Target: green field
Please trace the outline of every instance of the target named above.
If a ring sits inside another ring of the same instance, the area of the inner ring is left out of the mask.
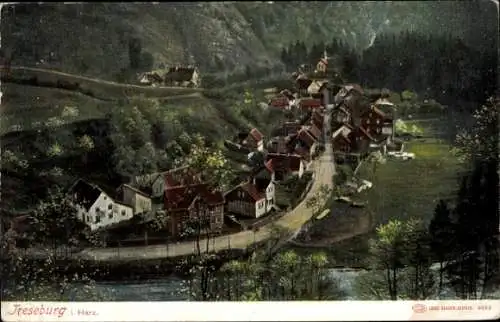
[[[368,207],[374,215],[374,224],[384,223],[391,219],[404,219],[415,217],[427,220],[432,216],[434,208],[439,199],[445,199],[454,198],[458,187],[458,174],[463,170],[458,161],[450,152],[451,146],[443,140],[433,126],[436,122],[419,121],[419,126],[424,128],[425,138],[412,140],[405,143],[405,151],[415,153],[416,159],[406,161],[388,158],[386,164],[378,165],[375,170],[372,164],[366,163],[361,166],[358,174],[360,178],[366,179],[373,182],[373,188],[361,194],[356,198],[368,201]]]

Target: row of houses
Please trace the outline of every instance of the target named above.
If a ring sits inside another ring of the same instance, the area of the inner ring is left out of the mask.
[[[388,144],[392,144],[394,137],[394,105],[385,98],[380,98],[373,102],[366,99],[360,86],[354,85],[346,85],[335,95],[331,121],[332,129],[331,141],[336,157],[342,159],[354,154],[360,157],[364,157],[370,152],[374,150],[380,150],[385,154]]]
[[[138,79],[139,83],[143,85],[156,86],[162,86],[160,85],[170,86],[187,87],[196,88],[200,87],[201,83],[201,79],[199,71],[196,67],[192,66],[175,66],[169,68],[165,73],[159,72],[149,72],[143,73],[138,75]]]

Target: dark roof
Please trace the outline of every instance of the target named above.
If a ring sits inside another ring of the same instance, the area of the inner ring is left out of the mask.
[[[317,126],[313,124],[313,125],[308,128],[308,132],[317,140],[321,137],[321,131]]]
[[[321,106],[321,101],[320,99],[304,98],[306,99],[301,99],[299,104],[300,106],[300,108],[304,109],[317,108]]]
[[[128,184],[121,184],[117,190],[118,191],[123,191],[123,189],[129,189],[135,192],[144,196],[145,197],[150,198],[150,194],[149,194],[134,187]]]
[[[87,212],[92,205],[103,192],[100,188],[81,179],[79,179],[70,189],[70,194],[75,198],[75,202],[84,207]]]
[[[288,107],[289,105],[289,99],[286,97],[276,97],[272,99],[271,99],[269,103],[270,106],[280,108]]]
[[[249,136],[250,136],[257,142],[261,141],[263,138],[263,134],[255,128],[254,128],[250,131]]]
[[[247,182],[240,186],[242,190],[248,193],[254,201],[258,201],[264,198],[265,198],[265,193],[261,192],[259,192],[256,186],[251,183]]]
[[[312,81],[313,80],[302,78],[298,78],[296,81],[297,87],[298,89],[302,89],[302,90],[306,89],[311,85]]]
[[[195,68],[185,67],[171,67],[165,75],[164,79],[167,81],[177,81],[181,82],[186,81],[190,81],[192,78],[195,71]]]
[[[298,134],[298,139],[299,139],[309,147],[310,147],[315,143],[315,139],[314,138],[306,129],[302,129]]]
[[[285,170],[298,171],[300,168],[301,156],[294,154],[286,154],[272,153],[267,154],[267,158],[270,162],[270,166],[275,170]]]
[[[199,197],[205,202],[209,205],[214,205],[224,203],[224,198],[221,192],[212,190],[207,184],[195,184],[193,185],[181,186],[168,189],[165,192],[165,205],[167,210],[174,210],[187,209],[192,204],[196,197]]]

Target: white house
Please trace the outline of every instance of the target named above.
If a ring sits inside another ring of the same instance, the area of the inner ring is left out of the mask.
[[[125,204],[133,208],[134,214],[146,213],[152,210],[152,202],[150,197],[145,193],[131,186],[126,184],[122,184],[117,190],[121,199],[120,200]]]
[[[77,217],[93,230],[115,224],[122,221],[131,219],[133,216],[133,209],[129,206],[113,200],[110,196],[97,186],[80,179],[74,184],[70,190],[70,194],[74,199],[77,205],[78,210]]]
[[[226,211],[246,217],[254,218],[258,218],[266,214],[273,208],[275,200],[275,190],[274,183],[271,181],[264,191],[258,189],[257,185],[251,182],[246,182],[234,188],[225,195],[226,205]]]

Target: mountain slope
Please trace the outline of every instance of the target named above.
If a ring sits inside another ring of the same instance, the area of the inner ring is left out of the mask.
[[[369,47],[378,35],[384,32],[399,32],[405,30],[419,31],[425,34],[449,33],[462,38],[476,46],[486,46],[492,37],[496,37],[494,27],[498,17],[493,3],[486,1],[464,2],[428,2],[418,1],[372,2],[235,2],[134,4],[122,3],[56,4],[22,4],[3,6],[1,27],[3,56],[14,65],[39,66],[79,74],[114,80],[131,70],[135,72],[159,67],[163,64],[186,63],[196,63],[206,72],[242,69],[248,65],[280,65],[279,56],[282,47],[297,41],[305,41],[308,45],[318,41],[329,41],[336,36],[342,38],[359,51]]]

